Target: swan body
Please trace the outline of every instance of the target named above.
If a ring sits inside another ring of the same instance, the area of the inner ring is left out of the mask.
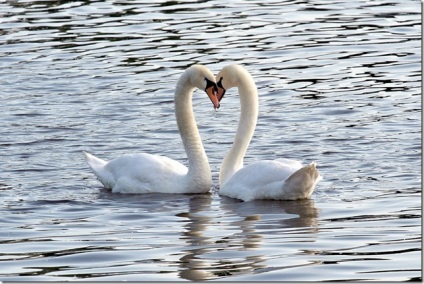
[[[304,166],[298,161],[289,159],[282,159],[257,161],[247,166],[243,167],[243,159],[252,138],[256,125],[258,114],[258,100],[257,89],[253,79],[246,69],[239,65],[232,64],[224,67],[216,77],[218,84],[218,97],[220,101],[227,90],[233,87],[237,87],[240,96],[241,112],[239,123],[233,145],[225,157],[221,165],[219,178],[220,182],[219,194],[233,198],[249,201],[257,199],[291,200],[306,199],[310,197],[313,192],[317,182],[322,178],[316,168],[316,163],[313,162],[308,165]]]
[[[174,99],[177,124],[189,162],[188,168],[179,162],[167,157],[145,153],[122,155],[108,162],[84,152],[86,161],[102,184],[113,192],[138,194],[147,193],[204,193],[209,191],[212,185],[212,178],[209,164],[194,117],[192,105],[192,95],[195,88],[205,90],[215,107],[219,107],[219,102],[217,96],[217,88],[213,74],[205,67],[201,65],[193,65],[182,74],[177,84]]]

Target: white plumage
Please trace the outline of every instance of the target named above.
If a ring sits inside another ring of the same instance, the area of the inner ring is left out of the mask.
[[[184,71],[177,84],[175,94],[175,110],[178,127],[189,162],[188,168],[179,162],[163,156],[144,153],[123,155],[107,162],[88,153],[84,152],[86,161],[102,184],[114,192],[125,193],[135,193],[139,194],[156,192],[161,193],[204,193],[210,190],[212,183],[211,171],[195,120],[192,107],[192,95],[195,88],[205,90],[215,107],[219,107],[219,102],[216,93],[217,89],[214,76],[205,66],[195,65]]]
[[[234,141],[230,150],[225,157],[221,165],[220,172],[220,188],[219,193],[222,195],[247,201],[258,199],[291,200],[304,199],[309,198],[313,192],[317,182],[322,178],[316,168],[315,161],[304,167],[299,161],[287,159],[266,160],[255,162],[247,166],[243,167],[243,159],[253,135],[257,120],[258,114],[258,102],[257,89],[252,77],[243,66],[233,64],[224,67],[216,77],[219,89],[218,94],[220,100],[225,93],[225,91],[233,87],[238,87],[241,107],[241,113],[239,123]]]

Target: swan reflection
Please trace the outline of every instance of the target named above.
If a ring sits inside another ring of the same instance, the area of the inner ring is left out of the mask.
[[[289,201],[264,201],[240,202],[234,199],[210,195],[200,195],[190,198],[188,212],[180,213],[176,216],[183,218],[186,223],[183,227],[183,231],[180,238],[185,242],[186,246],[183,250],[183,255],[178,262],[180,269],[179,276],[184,279],[195,281],[214,279],[225,276],[245,274],[267,268],[267,253],[261,251],[267,238],[272,234],[281,233],[277,231],[286,228],[302,228],[302,233],[308,233],[312,234],[311,241],[315,241],[313,235],[317,230],[318,209],[316,208],[313,200]],[[214,232],[221,232],[215,236]]]
[[[191,280],[204,280],[214,278],[213,272],[209,270],[210,266],[207,261],[200,258],[201,256],[206,254],[210,251],[214,244],[214,241],[210,238],[204,235],[204,233],[213,222],[214,218],[202,212],[209,212],[212,201],[211,195],[199,195],[190,199],[189,204],[189,212],[177,214],[180,217],[187,218],[188,222],[184,227],[184,231],[181,237],[187,244],[190,248],[184,251],[185,255],[180,258],[179,265],[182,269],[179,274],[181,278]]]

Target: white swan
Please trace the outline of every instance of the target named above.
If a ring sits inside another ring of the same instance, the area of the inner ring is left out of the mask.
[[[255,162],[247,166],[243,167],[243,159],[254,132],[256,125],[258,114],[258,98],[256,85],[251,76],[246,69],[239,65],[232,64],[224,67],[216,76],[216,80],[218,87],[218,97],[220,101],[227,90],[237,86],[240,98],[241,110],[240,120],[232,147],[225,157],[221,165],[219,178],[220,184],[219,194],[233,198],[249,201],[257,199],[293,200],[309,198],[313,191],[317,182],[321,179],[319,172],[316,168],[315,162],[303,167],[299,161],[287,159],[267,160]]]
[[[201,139],[193,113],[192,102],[192,95],[195,88],[205,90],[216,109],[220,106],[217,96],[217,88],[214,76],[209,69],[201,65],[193,65],[182,74],[177,84],[174,99],[177,124],[188,159],[188,168],[182,164],[165,156],[153,155],[145,153],[137,154],[126,154],[107,162],[88,153],[84,152],[86,161],[102,184],[107,188],[112,189],[112,192],[127,193],[204,193],[209,191],[212,185],[212,180],[210,166]]]

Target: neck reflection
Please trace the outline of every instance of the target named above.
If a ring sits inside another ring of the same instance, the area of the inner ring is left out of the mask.
[[[269,258],[269,253],[262,251],[267,244],[268,239],[274,238],[284,230],[301,230],[303,235],[309,232],[309,241],[314,242],[317,229],[318,210],[312,200],[290,201],[264,201],[240,202],[234,199],[212,195],[200,195],[190,198],[188,212],[178,214],[186,223],[180,239],[184,240],[187,246],[182,249],[183,256],[179,260],[178,264],[180,268],[179,276],[184,279],[195,281],[207,280],[244,274],[259,273],[268,269],[266,262]]]

